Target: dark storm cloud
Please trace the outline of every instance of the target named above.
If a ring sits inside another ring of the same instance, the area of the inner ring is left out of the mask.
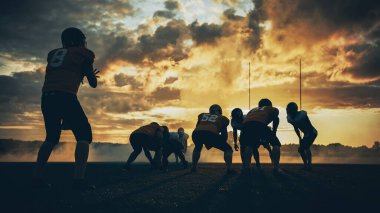
[[[273,28],[272,31],[278,42],[285,46],[294,47],[299,45],[310,46],[314,44],[325,40],[332,36],[342,36],[349,39],[355,38],[360,41],[345,47],[346,51],[352,51],[346,57],[352,66],[345,68],[344,73],[350,74],[354,77],[359,79],[366,78],[376,78],[380,77],[380,72],[378,58],[380,58],[380,40],[379,42],[380,30],[379,24],[380,16],[380,1],[364,0],[365,1],[349,0],[338,0],[334,1],[326,0],[311,1],[301,0],[280,1],[272,0],[266,1],[255,1],[255,6],[258,13],[251,13],[258,18],[251,17],[250,21],[257,29],[256,21],[251,20],[271,20]]]
[[[226,10],[223,13],[223,15],[227,18],[231,20],[242,20],[244,17],[236,15],[235,16],[236,10],[234,8],[230,8]]]
[[[160,11],[156,11],[153,15],[153,17],[162,17],[170,19],[175,17],[176,13],[173,12],[168,10],[158,10]]]
[[[101,46],[108,41],[112,40],[112,36],[108,36],[108,30],[116,30],[119,26],[113,23],[114,18],[133,15],[134,11],[133,7],[127,2],[119,0],[117,1],[105,1],[101,0],[89,1],[80,0],[82,1],[67,0],[57,1],[43,0],[39,1],[27,0],[14,0],[10,1],[2,1],[2,5],[0,8],[0,40],[2,44],[0,47],[0,53],[6,53],[19,58],[27,59],[36,58],[41,61],[45,60],[46,55],[49,50],[61,46],[60,39],[60,32],[67,27],[74,26],[81,28],[87,35],[90,46],[99,51],[94,52],[101,52]],[[92,34],[89,36],[90,32],[96,32],[96,35]]]
[[[179,9],[179,5],[178,1],[174,0],[167,0],[169,1],[165,1],[165,8],[169,10],[175,10]]]
[[[358,78],[375,77],[380,77],[380,41],[378,41],[378,42],[372,45],[366,44],[362,45],[358,45],[352,46],[347,48],[347,50],[351,50],[355,52],[356,54],[355,56],[347,58],[349,59],[349,61],[354,65],[345,69],[345,72],[353,74],[353,76]]]
[[[40,102],[41,90],[44,78],[43,74],[40,70],[36,72],[21,72],[15,73],[11,76],[0,76],[0,83],[1,87],[0,92],[0,124],[4,125],[17,123],[25,117],[25,113],[31,112],[35,112],[40,110]]]
[[[190,29],[192,34],[193,40],[195,40],[198,44],[209,43],[214,43],[218,38],[222,37],[222,28],[221,26],[216,24],[212,24],[204,23],[201,25],[196,21],[190,25]]]
[[[115,85],[119,87],[124,87],[122,86],[130,85],[133,91],[134,90],[141,89],[141,88],[143,84],[139,81],[133,76],[131,76],[121,73],[117,74],[115,74],[114,77]]]
[[[160,10],[156,11],[153,15],[153,17],[162,17],[170,19],[175,17],[176,15],[176,10],[179,9],[179,3],[176,1],[166,1],[164,2],[166,10]]]

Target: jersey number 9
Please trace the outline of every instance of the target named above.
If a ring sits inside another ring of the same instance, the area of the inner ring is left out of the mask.
[[[61,66],[64,60],[65,55],[66,55],[68,50],[66,49],[60,49],[56,51],[53,55],[50,61],[49,66],[53,67],[57,67]]]

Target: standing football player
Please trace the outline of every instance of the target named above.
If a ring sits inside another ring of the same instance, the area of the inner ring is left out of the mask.
[[[281,144],[279,140],[276,135],[277,130],[279,123],[279,110],[272,106],[272,102],[268,99],[261,99],[257,107],[251,110],[246,116],[243,122],[243,126],[240,139],[241,144],[245,147],[243,159],[243,166],[248,174],[250,171],[250,166],[252,154],[252,150],[257,150],[260,145],[264,145],[264,143],[268,143],[272,146],[272,150],[270,154],[274,169],[273,171],[276,173],[282,173],[282,171],[279,167],[280,155],[280,148]],[[273,131],[267,126],[273,122]]]
[[[300,146],[298,150],[300,154],[304,164],[303,170],[312,171],[312,155],[310,149],[311,146],[315,140],[318,134],[317,130],[313,126],[310,121],[306,111],[298,111],[298,107],[296,103],[290,102],[287,106],[286,110],[287,112],[287,121],[292,124],[297,135],[299,139]],[[303,132],[304,136],[303,138],[301,137],[300,130]]]
[[[180,140],[180,136],[178,132],[170,132],[169,135],[168,139],[164,141],[163,148],[163,152],[162,150],[163,155],[162,160],[162,170],[166,172],[167,171],[168,163],[168,158],[173,152],[177,158],[177,155],[180,159],[182,164],[182,166],[185,170],[188,166],[188,162],[187,162],[183,153],[183,149],[184,149],[183,145]]]
[[[75,168],[73,184],[73,188],[78,189],[92,189],[95,187],[85,182],[85,173],[89,150],[89,145],[92,141],[92,130],[87,118],[77,98],[77,93],[84,76],[86,76],[91,87],[96,89],[97,85],[97,75],[99,71],[93,68],[93,64],[95,56],[93,52],[86,48],[86,38],[82,31],[76,28],[71,27],[64,30],[61,35],[61,39],[63,47],[50,51],[47,58],[47,64],[44,84],[42,90],[41,107],[45,125],[46,133],[46,139],[39,149],[33,182],[38,187],[51,187],[43,178],[43,172],[53,148],[59,141],[63,124],[68,129],[72,130],[77,142],[75,152]]]
[[[183,128],[181,126],[180,129],[179,127],[177,131],[179,138],[179,140],[182,145],[183,149],[181,150],[183,154],[186,154],[187,150],[187,141],[189,137],[190,136],[186,133],[185,132]],[[178,163],[178,159],[179,157],[176,153],[175,155],[176,163]]]
[[[192,134],[192,138],[195,145],[193,152],[192,161],[192,172],[196,172],[199,159],[200,159],[201,151],[204,144],[208,150],[213,147],[218,149],[224,152],[224,158],[227,168],[227,174],[234,174],[237,172],[232,169],[232,157],[233,151],[231,147],[227,142],[228,136],[227,131],[227,127],[229,124],[229,119],[222,115],[222,109],[219,105],[215,104],[209,108],[209,113],[202,113],[198,116],[198,120],[195,129]]]
[[[168,138],[168,129],[163,126],[160,126],[157,122],[153,122],[149,124],[141,127],[132,132],[130,136],[130,143],[133,149],[133,151],[130,155],[124,167],[124,170],[129,170],[130,166],[141,152],[143,150],[146,156],[150,163],[152,168],[159,168],[160,166],[162,154],[162,149],[163,141]],[[156,151],[153,159],[149,151]]]

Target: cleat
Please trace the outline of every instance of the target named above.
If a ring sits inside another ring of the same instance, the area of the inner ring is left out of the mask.
[[[33,178],[32,181],[32,185],[34,188],[45,189],[49,189],[53,186],[51,184],[46,182],[47,181],[42,178]]]
[[[74,179],[73,181],[72,188],[75,190],[84,191],[97,189],[96,188],[95,186],[88,183],[88,182],[83,179]]]

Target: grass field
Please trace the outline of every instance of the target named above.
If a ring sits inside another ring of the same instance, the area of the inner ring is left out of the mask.
[[[302,165],[292,164],[281,165],[287,173],[283,176],[273,176],[270,165],[264,165],[262,173],[254,169],[252,176],[226,176],[224,164],[200,164],[198,172],[193,174],[186,170],[181,170],[172,164],[168,173],[150,170],[149,164],[135,164],[130,172],[121,172],[122,163],[89,163],[87,175],[89,181],[97,186],[97,190],[85,192],[79,192],[71,190],[71,176],[73,168],[73,163],[50,163],[47,170],[47,179],[54,185],[50,190],[33,189],[30,185],[30,179],[33,168],[33,163],[0,163],[1,212],[147,212],[151,211],[158,212],[241,212],[249,210],[249,212],[328,212],[336,210],[346,211],[378,209],[378,204],[380,196],[380,165],[333,165],[323,164],[315,165],[314,170],[310,172],[299,170]],[[234,166],[240,169],[240,164]]]

